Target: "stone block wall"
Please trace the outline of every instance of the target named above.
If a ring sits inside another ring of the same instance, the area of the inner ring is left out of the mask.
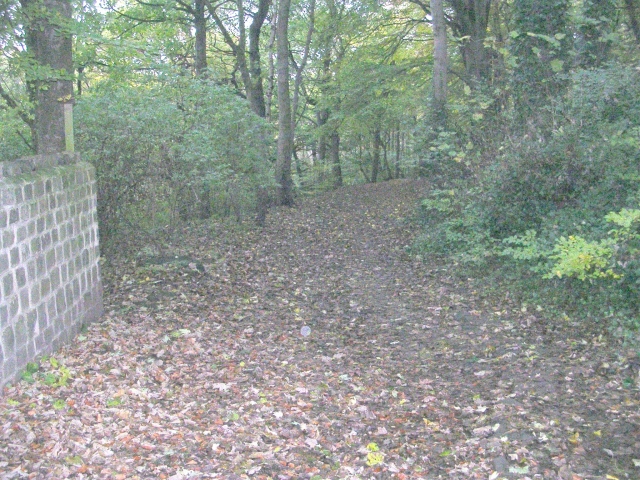
[[[26,364],[72,340],[82,327],[98,319],[102,313],[102,288],[100,279],[95,174],[93,166],[80,160],[78,154],[61,154],[32,157],[13,162],[0,162],[0,388],[17,377]]]

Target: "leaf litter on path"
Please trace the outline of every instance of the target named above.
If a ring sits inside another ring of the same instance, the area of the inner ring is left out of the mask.
[[[274,209],[262,231],[206,224],[184,231],[179,244],[167,247],[167,256],[190,260],[177,262],[113,261],[105,267],[106,315],[68,346],[31,368],[22,381],[6,388],[0,403],[0,478],[231,479],[525,479],[575,479],[640,478],[640,404],[635,367],[601,338],[585,337],[578,326],[562,324],[551,334],[519,307],[478,293],[473,285],[450,276],[446,265],[417,262],[404,253],[419,228],[411,219],[427,187],[425,182],[396,181],[348,188],[302,200],[297,208]]]

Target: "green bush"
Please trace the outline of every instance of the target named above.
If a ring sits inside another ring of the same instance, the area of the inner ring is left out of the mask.
[[[114,238],[145,238],[151,241],[177,222],[217,215],[233,214],[239,219],[255,212],[257,203],[256,194],[258,187],[271,186],[271,135],[265,122],[251,112],[247,104],[227,89],[210,82],[184,78],[177,78],[167,82],[132,86],[115,86],[105,85],[80,99],[76,108],[77,145],[84,157],[96,166],[98,182],[98,208],[102,245],[108,247]]]
[[[438,258],[451,258],[470,267],[482,267],[495,256],[495,243],[490,237],[489,233],[481,223],[481,217],[475,204],[468,200],[477,194],[463,183],[457,188],[442,190],[435,190],[421,203],[420,217],[423,224],[423,231],[416,240],[414,250],[421,255]]]
[[[503,238],[522,233],[529,229],[543,230],[553,224],[556,232],[577,222],[594,225],[593,219],[602,218],[607,212],[627,207],[638,194],[638,181],[640,173],[640,80],[634,68],[611,67],[607,69],[578,72],[573,79],[573,85],[563,106],[550,113],[557,117],[555,130],[549,138],[530,133],[504,146],[504,153],[492,168],[487,170],[482,182],[485,187],[483,202],[484,221],[494,237]]]
[[[565,299],[555,299],[556,304],[566,303],[565,308],[583,314],[588,313],[610,318],[620,333],[639,342],[634,336],[640,328],[640,313],[637,300],[640,295],[640,209],[623,209],[618,212],[611,212],[605,216],[606,223],[615,225],[608,232],[605,238],[590,240],[574,235],[557,239],[552,249],[531,230],[522,235],[506,238],[503,243],[508,245],[501,254],[513,258],[517,263],[540,275],[539,279],[555,280],[550,284]]]
[[[602,330],[604,320],[619,335],[639,341],[640,313],[637,300],[640,296],[640,212],[636,209],[640,201],[640,78],[635,68],[615,66],[576,73],[566,96],[553,102],[546,110],[546,122],[541,130],[516,128],[505,140],[495,161],[479,175],[472,187],[434,191],[422,204],[423,231],[415,247],[424,256],[438,257],[453,262],[465,262],[465,273],[469,266],[480,267],[485,286],[489,277],[495,279],[495,288],[505,288],[505,281],[512,298],[542,306],[543,313],[553,317],[569,315]],[[503,118],[505,122],[511,117],[508,111]]]

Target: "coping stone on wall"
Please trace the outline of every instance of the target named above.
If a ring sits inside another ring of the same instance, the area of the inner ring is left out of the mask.
[[[38,155],[30,157],[27,157],[12,161],[0,161],[0,179],[12,177],[31,172],[44,168],[74,164],[80,162],[80,155],[77,153],[66,152],[57,154]]]

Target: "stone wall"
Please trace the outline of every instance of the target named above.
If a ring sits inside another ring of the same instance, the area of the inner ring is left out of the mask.
[[[78,154],[63,154],[32,157],[13,162],[0,162],[0,387],[16,378],[26,364],[72,340],[82,327],[98,319],[102,313],[102,287],[100,282],[95,170],[91,165],[80,161]]]

